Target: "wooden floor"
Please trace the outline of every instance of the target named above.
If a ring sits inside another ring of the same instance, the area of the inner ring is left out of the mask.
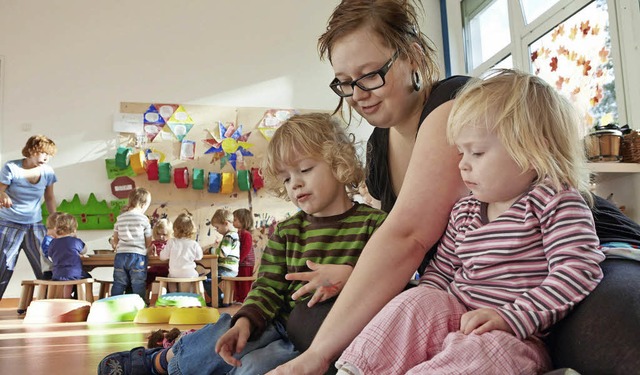
[[[84,323],[26,324],[16,310],[16,306],[3,300],[0,304],[0,373],[8,375],[37,375],[41,374],[52,375],[64,374],[75,375],[97,374],[97,364],[105,355],[115,351],[121,351],[145,345],[147,335],[152,331],[176,327],[187,330],[202,327],[189,325],[173,326],[166,324],[145,324],[123,323],[95,325]],[[220,312],[234,313],[239,307],[238,304],[228,308],[221,308]]]

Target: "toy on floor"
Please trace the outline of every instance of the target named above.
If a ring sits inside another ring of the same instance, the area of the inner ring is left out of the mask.
[[[54,323],[77,322],[82,322],[86,320],[90,309],[91,303],[83,300],[59,299],[44,299],[32,301],[28,308],[24,319],[24,323]]]
[[[133,321],[139,311],[145,307],[145,302],[138,294],[123,294],[102,299],[94,302],[87,318],[87,323],[111,323]]]
[[[175,293],[168,293],[160,296],[156,302],[156,306],[163,306],[186,307],[199,307],[206,306],[206,303],[203,297],[197,294],[193,293],[173,292]]]
[[[162,329],[152,332],[148,337],[148,341],[147,348],[158,348],[156,347],[168,348],[172,347],[177,341],[186,335],[196,331],[193,329],[185,331],[181,331],[177,328],[174,328],[169,331]]]

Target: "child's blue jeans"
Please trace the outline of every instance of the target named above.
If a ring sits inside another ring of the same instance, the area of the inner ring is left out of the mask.
[[[127,286],[131,286],[133,293],[138,294],[145,301],[147,301],[146,284],[147,256],[134,253],[116,253],[114,261],[114,272],[113,276],[114,280],[111,291],[112,296],[124,294]]]
[[[195,332],[182,337],[173,347],[174,356],[169,363],[168,372],[172,375],[209,374],[231,374],[235,375],[248,374],[263,374],[296,357],[300,354],[288,339],[285,329],[281,323],[277,322],[270,324],[260,338],[248,342],[243,351],[235,356],[242,361],[242,366],[235,368],[224,361],[215,351],[215,346],[219,338],[230,329],[231,316],[225,313],[221,315],[217,323],[207,325]]]

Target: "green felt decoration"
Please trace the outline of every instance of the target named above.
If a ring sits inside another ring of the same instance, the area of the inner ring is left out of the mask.
[[[92,192],[84,205],[80,200],[78,194],[74,195],[71,201],[63,200],[57,208],[57,211],[68,213],[73,215],[78,220],[78,230],[89,230],[112,229],[117,217],[120,213],[123,206],[127,203],[127,199],[112,201],[110,207],[105,200],[98,201]],[[44,203],[42,209],[43,223],[45,223],[49,213]]]

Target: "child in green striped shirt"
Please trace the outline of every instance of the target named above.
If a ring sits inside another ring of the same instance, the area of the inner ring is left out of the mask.
[[[142,347],[108,356],[100,363],[99,374],[109,374],[121,369],[132,368],[141,362],[143,367],[153,366],[154,373],[211,374],[262,374],[294,358],[304,349],[291,342],[289,335],[303,336],[301,341],[311,341],[318,327],[303,333],[287,331],[285,327],[290,314],[301,307],[320,313],[318,326],[328,311],[329,301],[341,291],[367,241],[386,217],[384,212],[355,202],[351,198],[364,179],[364,171],[358,159],[354,143],[341,124],[335,122],[328,114],[312,113],[290,117],[275,133],[268,146],[262,171],[267,188],[282,198],[290,200],[301,210],[290,218],[279,223],[263,254],[258,276],[240,310],[232,317],[223,313],[217,323],[208,325],[182,339],[171,348],[163,350],[151,349],[141,355]]]

